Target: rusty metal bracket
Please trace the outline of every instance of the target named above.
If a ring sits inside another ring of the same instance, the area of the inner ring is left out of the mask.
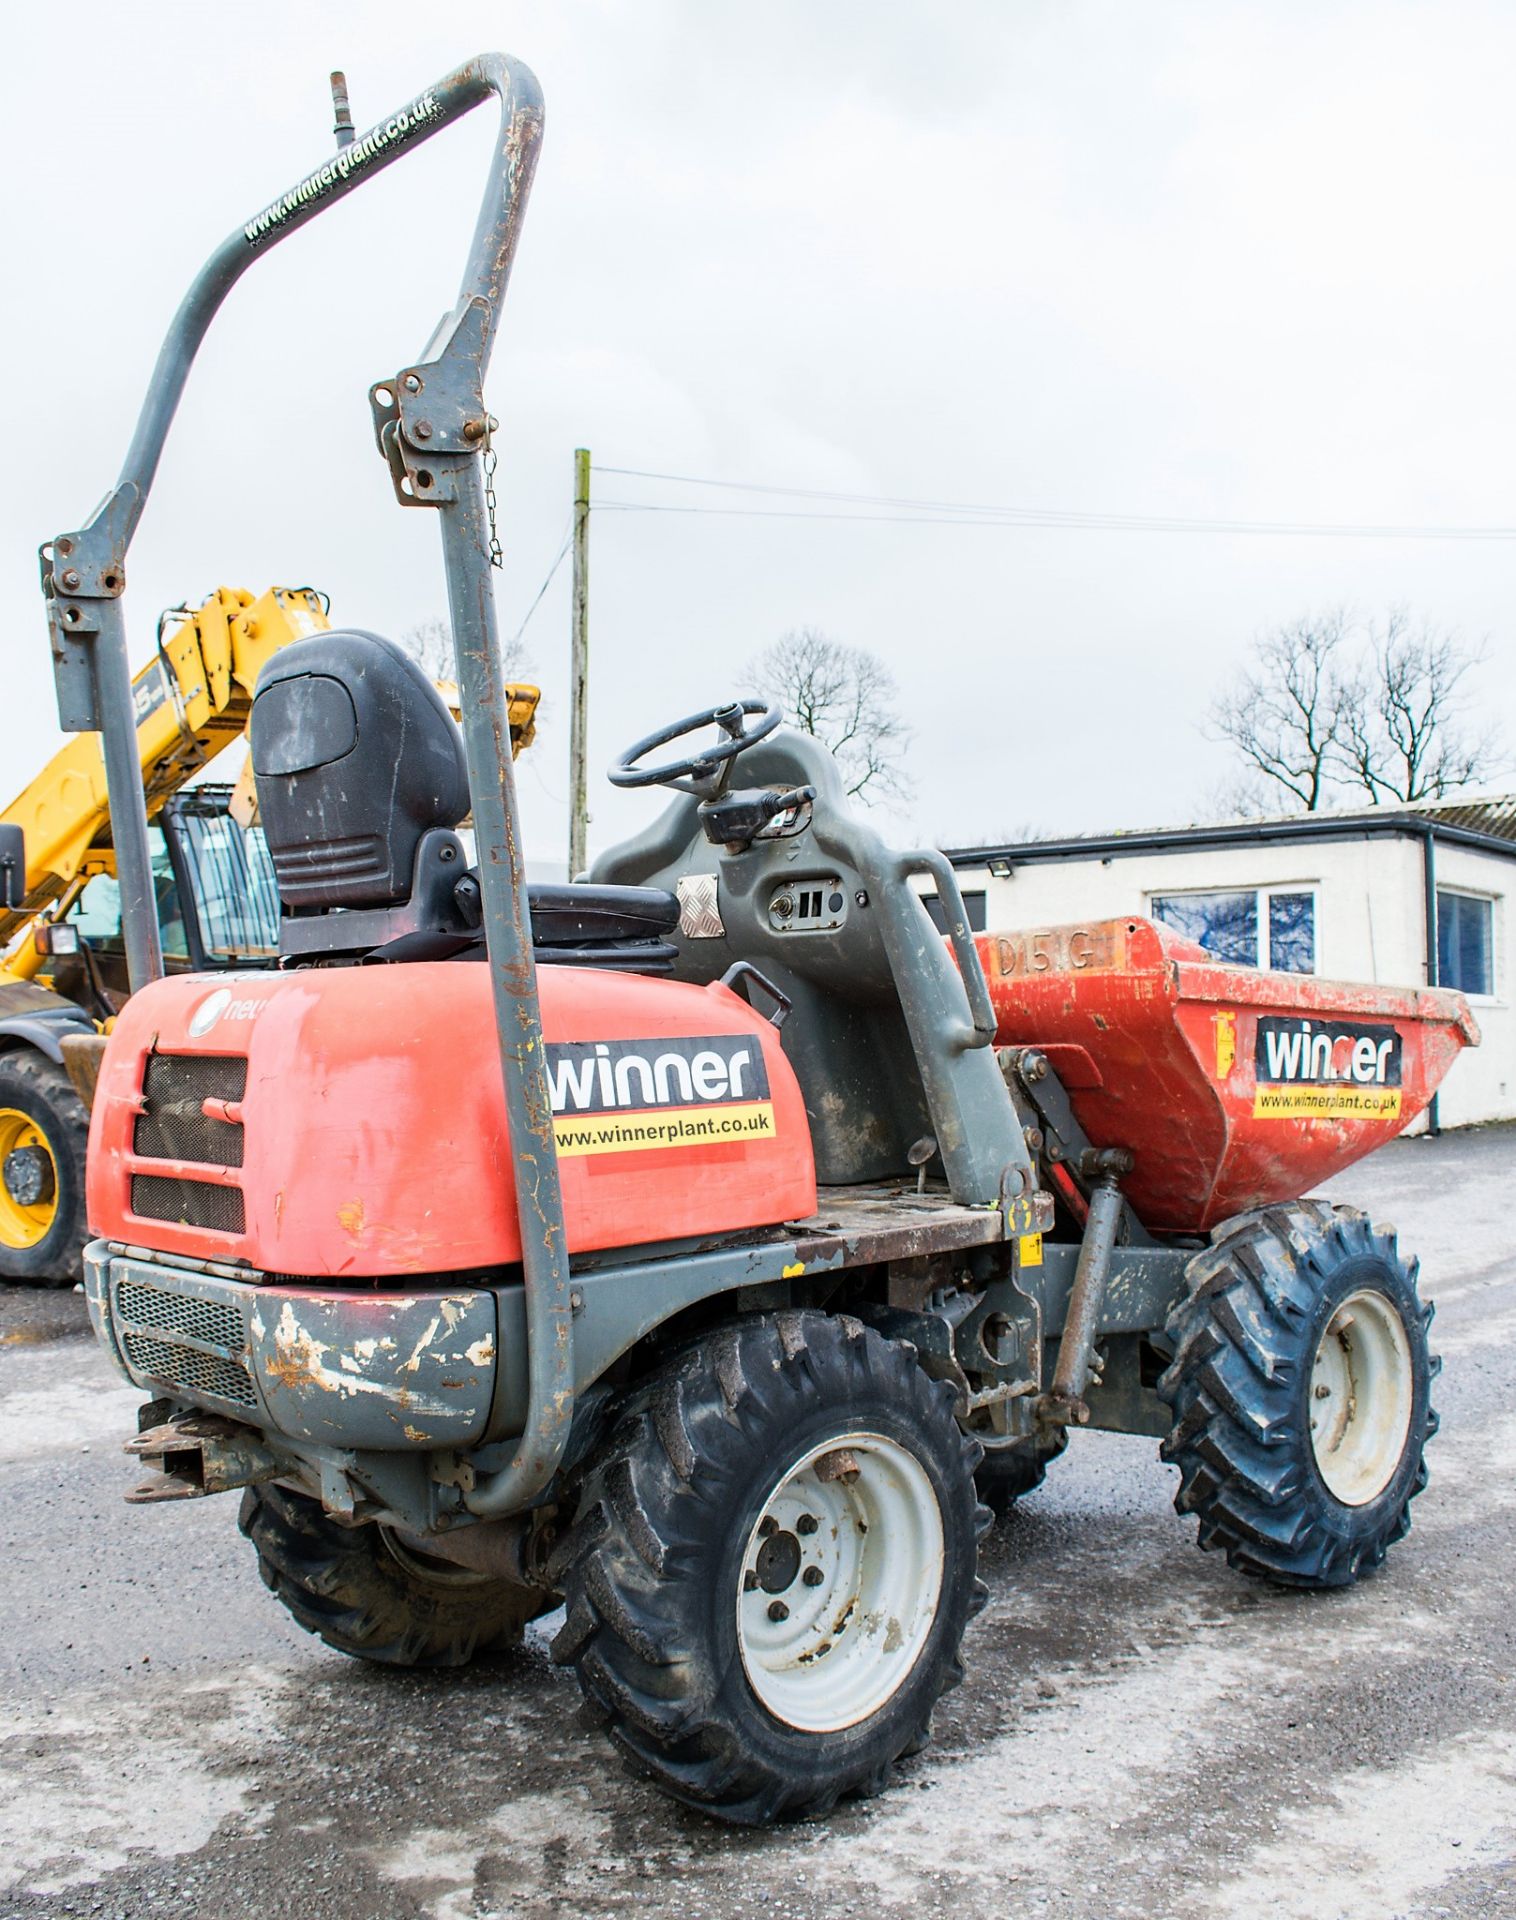
[[[1028,1130],[1035,1140],[1034,1151],[1042,1158],[1066,1170],[1079,1200],[1088,1203],[1094,1176],[1089,1169],[1101,1164],[1096,1157],[1107,1150],[1094,1148],[1078,1119],[1067,1091],[1045,1055],[1038,1048],[999,1048],[996,1057],[1009,1090],[1020,1111],[1028,1101],[1042,1125]],[[1151,1246],[1157,1243],[1128,1209],[1123,1220],[1126,1244]]]
[[[84,528],[59,534],[39,549],[39,562],[49,628],[60,724],[65,731],[100,730],[112,815],[112,833],[129,979],[133,992],[163,972],[161,942],[152,877],[122,598],[126,585],[125,555],[143,500],[143,489],[125,476]]]
[[[124,1496],[128,1503],[137,1504],[202,1497],[271,1480],[285,1470],[274,1454],[262,1444],[258,1432],[217,1415],[194,1414],[177,1416],[144,1430],[125,1443],[122,1450],[156,1471]]]
[[[399,419],[406,441],[423,457],[437,453],[474,454],[480,452],[489,427],[482,392],[482,370],[488,354],[489,304],[479,297],[466,301],[438,330],[428,348],[429,359],[401,371],[394,384]]]
[[[369,397],[376,442],[388,465],[398,504],[407,507],[437,507],[457,501],[459,464],[477,457],[492,432],[482,393],[482,370],[487,351],[489,306],[477,298],[464,302],[449,330],[447,321],[434,337],[436,355],[370,386]]]

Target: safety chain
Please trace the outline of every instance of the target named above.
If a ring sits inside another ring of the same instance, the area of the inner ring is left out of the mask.
[[[492,435],[499,422],[495,417],[487,414],[483,448],[483,465],[485,498],[489,535],[489,559],[494,568],[503,570],[503,551],[498,534],[497,517],[497,501],[494,484],[494,477],[499,459],[493,447]]]

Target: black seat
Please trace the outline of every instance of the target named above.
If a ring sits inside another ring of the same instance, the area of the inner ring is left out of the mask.
[[[289,912],[396,905],[412,894],[418,846],[427,831],[454,829],[469,810],[466,766],[458,727],[422,667],[395,644],[371,633],[338,630],[294,643],[271,661],[258,680],[248,733],[261,817],[283,904]]]
[[[457,828],[469,811],[466,762],[459,727],[421,666],[392,642],[363,631],[337,629],[288,646],[259,676],[248,732],[260,814],[281,898],[281,954],[304,959],[347,957],[395,959],[483,954],[478,871],[469,871]],[[541,962],[666,972],[677,955],[666,937],[679,923],[679,902],[664,889],[556,884],[527,889],[535,949]]]

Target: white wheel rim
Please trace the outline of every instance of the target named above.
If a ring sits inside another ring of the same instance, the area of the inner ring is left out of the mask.
[[[1391,1483],[1403,1455],[1411,1423],[1414,1383],[1410,1343],[1399,1313],[1381,1293],[1365,1290],[1352,1294],[1337,1308],[1319,1343],[1312,1372],[1310,1408],[1311,1441],[1317,1469],[1331,1494],[1346,1506],[1361,1506],[1375,1499]]]
[[[944,1579],[944,1530],[937,1495],[921,1463],[897,1443],[875,1433],[857,1432],[827,1439],[790,1466],[751,1530],[742,1558],[737,1599],[737,1637],[746,1677],[760,1701],[775,1718],[799,1730],[824,1733],[855,1725],[879,1710],[907,1681],[936,1619]]]

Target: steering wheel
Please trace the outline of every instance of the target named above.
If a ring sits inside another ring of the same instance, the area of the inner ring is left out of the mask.
[[[648,735],[623,752],[607,772],[611,783],[624,788],[643,788],[661,784],[675,786],[703,797],[715,774],[747,748],[771,734],[782,722],[780,707],[751,697],[691,715]],[[644,768],[636,764],[653,751],[709,726],[719,726],[728,736],[694,756]],[[760,716],[751,729],[744,726],[748,716]]]

